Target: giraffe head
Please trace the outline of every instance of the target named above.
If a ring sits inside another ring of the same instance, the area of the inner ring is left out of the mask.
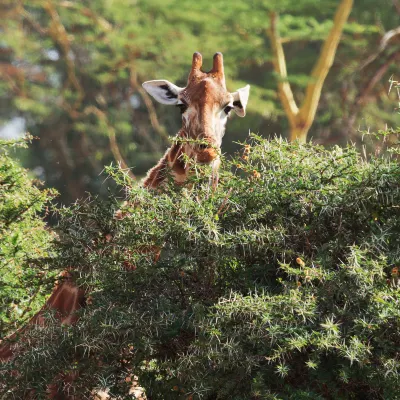
[[[166,80],[154,80],[143,83],[144,89],[160,103],[179,107],[182,115],[182,136],[195,141],[186,145],[185,153],[201,163],[210,163],[218,157],[227,119],[232,109],[239,117],[244,117],[249,94],[250,85],[231,93],[226,88],[222,53],[216,53],[213,58],[213,68],[208,72],[202,71],[202,55],[196,51],[193,55],[192,66],[186,87],[181,88]]]

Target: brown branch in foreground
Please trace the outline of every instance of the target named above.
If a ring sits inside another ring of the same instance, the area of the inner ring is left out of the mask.
[[[311,82],[307,85],[304,102],[298,110],[289,82],[287,82],[287,78],[286,63],[282,43],[277,31],[277,17],[276,13],[270,13],[270,24],[269,35],[274,58],[274,67],[275,71],[279,76],[278,89],[282,104],[290,124],[290,141],[298,140],[302,142],[306,141],[307,135],[314,119],[321,94],[323,84],[332,65],[344,26],[352,9],[353,4],[353,0],[342,0],[336,12],[331,30],[323,45],[318,59],[311,73]]]

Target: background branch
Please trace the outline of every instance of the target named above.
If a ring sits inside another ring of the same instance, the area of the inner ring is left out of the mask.
[[[81,104],[84,97],[84,92],[82,87],[76,75],[75,70],[75,65],[74,61],[72,57],[72,53],[70,41],[66,30],[52,2],[53,1],[47,1],[44,5],[45,10],[51,19],[51,23],[48,31],[51,37],[60,47],[64,58],[66,63],[67,70],[67,74],[68,82],[76,89],[78,96],[73,107],[74,110],[77,110]]]
[[[312,81],[307,85],[305,98],[300,110],[299,117],[302,130],[298,136],[297,132],[292,132],[291,140],[299,139],[305,142],[308,131],[311,126],[315,116],[321,94],[323,84],[332,65],[341,36],[345,24],[351,11],[353,4],[353,0],[342,0],[335,15],[332,28],[324,43],[318,60],[311,74]]]
[[[137,75],[132,65],[130,67],[130,83],[132,88],[138,92],[141,96],[146,107],[148,111],[151,124],[154,130],[164,139],[168,141],[169,137],[164,127],[159,123],[156,112],[154,106],[150,97],[147,93],[137,81]]]
[[[122,169],[126,170],[128,174],[131,179],[136,180],[136,178],[125,161],[119,149],[118,144],[116,140],[116,133],[114,128],[109,122],[106,114],[95,106],[89,106],[85,108],[84,113],[87,115],[92,114],[96,115],[99,119],[105,126],[107,130],[110,145],[110,149],[116,161],[121,167]]]
[[[384,34],[380,42],[377,52],[373,54],[369,57],[367,59],[359,68],[359,70],[361,70],[371,63],[384,51],[391,40],[394,36],[400,35],[400,27],[398,27],[398,28],[390,30]]]
[[[268,32],[273,53],[274,56],[273,61],[275,72],[279,75],[278,80],[278,92],[283,106],[291,126],[295,126],[295,119],[299,110],[294,98],[294,96],[290,84],[287,79],[287,73],[286,62],[281,39],[277,28],[278,16],[276,12],[270,12],[270,27]]]
[[[332,28],[322,47],[320,55],[311,73],[311,82],[307,85],[304,102],[298,110],[290,84],[287,80],[287,70],[284,52],[277,28],[277,22],[278,18],[275,12],[270,13],[270,24],[269,35],[274,58],[274,67],[275,71],[278,75],[278,90],[282,104],[290,124],[291,129],[290,134],[290,141],[297,140],[305,142],[307,137],[308,131],[311,126],[314,119],[321,94],[323,84],[332,65],[344,26],[352,9],[353,4],[353,0],[342,0],[335,15]]]

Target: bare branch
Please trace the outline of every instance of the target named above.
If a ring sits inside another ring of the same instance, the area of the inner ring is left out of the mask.
[[[363,69],[375,60],[386,48],[388,44],[394,36],[400,35],[400,27],[397,28],[389,31],[385,33],[380,42],[377,52],[373,54],[369,57],[367,59],[359,68],[359,71]]]
[[[400,52],[395,52],[397,53],[392,54],[386,62],[382,65],[379,68],[375,73],[368,83],[364,88],[358,97],[355,104],[359,105],[363,104],[365,102],[366,98],[375,86],[382,78],[392,63],[394,61],[399,58],[400,54]]]
[[[303,104],[300,109],[300,120],[306,135],[314,119],[321,94],[323,84],[332,65],[344,26],[352,9],[353,4],[353,0],[342,0],[335,15],[332,28],[323,45],[319,58],[312,71],[311,75],[312,81],[307,85],[305,98]]]
[[[392,2],[394,6],[395,7],[398,14],[400,15],[400,4],[399,0],[392,0]]]
[[[84,15],[92,19],[92,21],[99,25],[103,30],[108,32],[112,30],[112,24],[110,23],[105,19],[99,15],[96,14],[88,8],[81,5],[82,4],[71,2],[73,1],[63,1],[58,4],[62,7],[71,9],[75,9],[82,13]]]
[[[274,58],[273,61],[275,72],[279,75],[278,82],[278,92],[283,106],[291,126],[295,126],[295,119],[299,110],[296,103],[291,89],[290,84],[287,80],[287,72],[285,56],[280,36],[277,28],[278,16],[275,12],[270,12],[270,27],[268,31]]]
[[[44,8],[51,20],[50,26],[48,31],[52,39],[59,45],[61,49],[66,63],[67,69],[68,82],[75,88],[78,93],[78,97],[74,105],[74,110],[77,110],[81,104],[84,96],[84,91],[76,75],[75,71],[75,67],[73,59],[71,55],[71,48],[70,39],[66,30],[64,26],[61,21],[60,17],[56,10],[52,1],[49,0],[44,3]]]
[[[137,75],[132,64],[130,67],[130,84],[133,89],[138,91],[142,98],[149,113],[150,121],[153,128],[163,139],[168,140],[168,135],[164,127],[159,123],[155,109],[150,97],[147,93],[137,81]]]
[[[128,174],[131,179],[136,180],[136,178],[125,161],[119,149],[118,144],[116,140],[116,133],[114,128],[109,122],[106,114],[95,106],[89,106],[85,108],[84,113],[85,115],[93,114],[97,116],[105,125],[107,129],[110,145],[110,149],[116,161],[121,167],[122,169],[126,170]]]
[[[314,119],[321,94],[322,87],[328,73],[332,65],[344,26],[352,9],[353,4],[353,0],[342,0],[335,15],[332,28],[322,47],[320,55],[311,73],[311,82],[307,85],[304,102],[299,109],[295,101],[291,87],[287,79],[287,74],[286,63],[282,44],[282,40],[279,36],[277,25],[278,18],[275,12],[270,13],[270,27],[268,32],[274,57],[274,68],[279,76],[278,87],[278,92],[284,109],[291,127],[290,140],[299,140],[305,142],[308,131]]]
[[[38,33],[43,36],[44,35],[48,34],[48,29],[44,28],[38,23],[35,20],[29,12],[21,6],[19,9],[19,13],[30,26]]]
[[[347,124],[347,129],[349,133],[355,121],[361,106],[365,103],[368,96],[375,86],[380,82],[382,78],[394,61],[399,60],[400,53],[396,52],[389,57],[388,60],[377,69],[366,85],[363,86],[363,89],[357,97],[350,110],[348,119]]]

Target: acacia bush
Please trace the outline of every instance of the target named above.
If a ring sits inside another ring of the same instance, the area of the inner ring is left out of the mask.
[[[81,398],[89,397],[92,389],[108,388],[113,398],[127,399],[132,376],[136,374],[150,399],[397,399],[400,387],[400,292],[399,279],[400,245],[400,169],[395,157],[388,156],[364,160],[354,147],[326,149],[312,144],[291,144],[278,139],[267,141],[253,135],[240,154],[230,160],[224,160],[219,187],[214,191],[210,190],[208,166],[194,166],[196,172],[188,186],[176,188],[172,184],[160,193],[149,191],[130,181],[124,172],[110,167],[108,171],[128,192],[128,202],[118,214],[122,219],[115,218],[115,213],[120,207],[118,199],[112,198],[106,203],[90,199],[60,211],[58,254],[53,261],[53,268],[75,265],[76,281],[90,289],[90,297],[75,328],[50,324],[30,330],[30,346],[25,353],[3,367],[3,393],[20,398],[33,387],[38,397],[46,391],[46,382],[62,381],[62,374],[77,370],[79,374],[65,389]],[[159,259],[154,256],[158,248],[162,249]]]
[[[25,169],[21,168],[17,161],[9,155],[15,147],[22,147],[26,146],[26,140],[16,140],[12,141],[0,140],[0,147],[0,339],[30,318],[42,305],[51,285],[52,275],[47,267],[45,259],[50,256],[53,234],[49,231],[41,217],[56,193],[54,190],[42,190],[39,184],[31,179]]]

